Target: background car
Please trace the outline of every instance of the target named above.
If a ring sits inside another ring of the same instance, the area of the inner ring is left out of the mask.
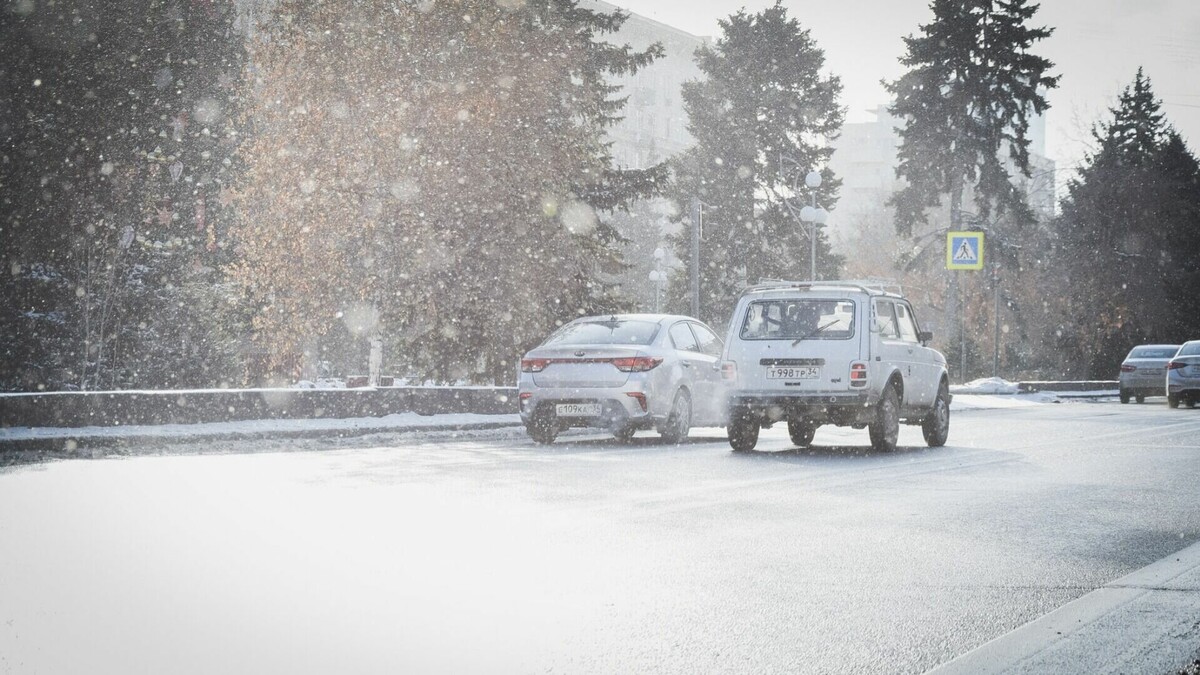
[[[1185,342],[1166,365],[1166,389],[1169,407],[1177,408],[1181,402],[1185,402],[1189,407],[1194,407],[1200,398],[1200,340]]]
[[[724,423],[725,403],[719,365],[722,344],[715,331],[699,321],[684,315],[627,314],[581,318],[565,325],[521,360],[518,383],[521,417],[531,437],[539,443],[552,443],[560,431],[572,427],[606,428],[619,439],[628,440],[637,430],[655,428],[668,442],[682,442],[692,425],[719,426]]]
[[[1121,403],[1129,403],[1131,396],[1139,403],[1143,403],[1146,396],[1160,396],[1166,394],[1163,379],[1167,363],[1179,351],[1180,345],[1158,344],[1148,344],[1134,347],[1121,363],[1118,380]]]

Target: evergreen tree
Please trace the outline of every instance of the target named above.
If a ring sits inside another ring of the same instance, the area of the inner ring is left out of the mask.
[[[719,22],[723,33],[712,47],[697,52],[697,63],[706,78],[685,84],[682,95],[695,145],[674,163],[675,180],[669,192],[686,227],[674,241],[678,258],[691,266],[690,215],[694,199],[702,202],[704,210],[700,260],[701,315],[706,321],[724,322],[742,286],[766,277],[795,279],[809,277],[811,239],[806,225],[797,222],[784,200],[807,205],[811,196],[802,179],[809,170],[820,170],[824,178],[816,199],[826,210],[835,206],[839,183],[825,165],[832,151],[826,142],[836,137],[844,116],[837,102],[842,87],[838,77],[822,75],[824,52],[779,1],[755,15],[741,11]],[[818,229],[818,277],[836,277],[843,261],[832,254],[825,234]],[[677,310],[687,307],[687,269],[672,280],[671,299]]]
[[[70,0],[56,3],[10,3],[0,24],[0,169],[0,249],[5,269],[2,307],[4,387],[101,387],[207,384],[227,374],[208,370],[215,362],[208,347],[212,322],[183,286],[194,283],[211,292],[219,259],[219,230],[226,224],[217,198],[233,167],[232,105],[227,96],[240,65],[240,39],[233,34],[233,6],[224,3],[130,2],[99,3]]]
[[[1139,70],[1133,84],[1121,93],[1110,122],[1099,125],[1093,132],[1097,145],[1076,178],[1070,181],[1056,230],[1053,264],[1065,270],[1067,287],[1064,328],[1074,346],[1073,368],[1094,377],[1109,377],[1128,349],[1139,342],[1179,342],[1191,338],[1200,327],[1200,307],[1194,292],[1198,276],[1194,262],[1200,254],[1200,167],[1177,133],[1168,126],[1147,77]]]
[[[323,3],[283,0],[253,45],[254,80],[248,114],[257,132],[243,154],[248,169],[238,198],[243,217],[235,275],[263,305],[256,322],[260,343],[271,349],[275,369],[287,376],[323,337],[341,330],[386,341],[400,351],[394,365],[431,379],[511,382],[519,355],[558,325],[581,314],[622,308],[605,274],[619,269],[618,236],[603,214],[654,192],[665,171],[614,172],[603,136],[624,104],[603,78],[647,65],[661,49],[636,52],[601,40],[619,27],[625,16],[581,9],[574,0],[432,3],[337,0]]]
[[[1046,75],[1053,63],[1030,52],[1033,44],[1051,35],[1052,29],[1027,27],[1039,7],[1024,0],[932,0],[933,21],[921,27],[921,35],[905,37],[906,51],[900,62],[910,69],[899,80],[885,84],[895,100],[888,110],[903,121],[897,175],[907,182],[894,198],[897,231],[909,236],[915,225],[926,222],[926,210],[939,205],[944,194],[950,194],[952,226],[957,229],[965,190],[969,189],[980,220],[1007,214],[1018,226],[1030,223],[1033,217],[1020,191],[1014,186],[1001,154],[1004,150],[1016,169],[1028,177],[1028,116],[1044,112],[1049,107],[1041,92],[1057,86],[1058,77]]]

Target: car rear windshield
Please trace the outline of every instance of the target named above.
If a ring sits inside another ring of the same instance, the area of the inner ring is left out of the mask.
[[[1185,345],[1179,350],[1177,355],[1182,356],[1187,356],[1200,355],[1200,342],[1195,343],[1190,343]]]
[[[1174,356],[1179,348],[1177,347],[1136,347],[1131,352],[1128,358],[1146,358],[1144,359],[1155,358],[1168,359]]]
[[[800,339],[849,339],[855,335],[855,302],[845,299],[806,299],[757,300],[747,306],[740,331],[741,338],[748,340]]]
[[[634,320],[614,320],[583,321],[569,324],[546,340],[545,344],[613,344],[646,345],[652,341],[657,333],[659,326],[657,322]]]

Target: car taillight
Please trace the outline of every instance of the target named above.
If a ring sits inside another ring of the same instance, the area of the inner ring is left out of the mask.
[[[643,412],[648,411],[648,406],[647,399],[644,393],[638,392],[626,392],[626,395],[633,398],[637,400]]]
[[[721,365],[721,371],[722,379],[728,381],[736,380],[737,376],[737,367],[736,362],[730,361],[724,361]]]
[[[521,368],[522,372],[526,372],[535,373],[543,371],[551,362],[551,359],[545,358],[523,358],[521,361]]]
[[[1185,362],[1173,361],[1169,361],[1166,367],[1168,371],[1172,370],[1181,369],[1187,367],[1189,364]]]
[[[611,359],[611,363],[620,371],[625,372],[643,372],[648,371],[656,367],[662,363],[663,359],[659,357],[653,357],[639,356],[637,357],[624,357]]]
[[[851,363],[850,372],[850,385],[854,387],[861,387],[866,385],[868,377],[867,365],[861,362]]]
[[[1127,364],[1123,364],[1119,367],[1121,372],[1133,372],[1137,370],[1136,366]]]

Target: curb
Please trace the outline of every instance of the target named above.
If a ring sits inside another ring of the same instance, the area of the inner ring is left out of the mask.
[[[1177,672],[1195,660],[1200,643],[1200,542],[1116,580],[928,672],[932,675],[1071,672]]]

